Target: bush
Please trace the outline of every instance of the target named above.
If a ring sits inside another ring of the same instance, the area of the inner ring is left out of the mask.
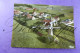
[[[38,37],[39,40],[44,43],[50,43],[54,42],[54,38],[50,35],[48,36],[42,36]]]

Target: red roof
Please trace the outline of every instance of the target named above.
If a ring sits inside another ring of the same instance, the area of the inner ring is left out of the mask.
[[[51,20],[43,20],[43,22],[51,22]]]

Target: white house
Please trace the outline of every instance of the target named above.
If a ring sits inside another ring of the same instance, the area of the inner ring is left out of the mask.
[[[54,24],[54,26],[58,25],[58,21],[61,19],[57,16],[55,17],[54,17],[51,19]]]
[[[63,24],[69,25],[74,23],[74,21],[70,19],[65,19],[67,20],[64,20],[60,23],[65,23]]]

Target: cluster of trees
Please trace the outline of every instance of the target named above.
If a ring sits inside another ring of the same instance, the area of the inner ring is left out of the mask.
[[[14,6],[23,6],[32,8],[32,6],[27,4],[14,4]]]

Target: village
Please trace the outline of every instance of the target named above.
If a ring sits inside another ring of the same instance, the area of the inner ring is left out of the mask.
[[[64,12],[65,13],[55,14],[56,13],[59,11],[61,12],[62,10],[66,10],[66,8],[62,9],[58,9],[56,8],[55,10],[55,6],[52,6],[52,5],[48,7],[49,6],[46,7],[42,6],[41,8],[34,5],[30,6],[32,5],[27,5],[27,8],[26,6],[22,7],[24,6],[15,6],[14,11],[14,20],[20,24],[22,24],[20,25],[28,28],[29,31],[30,29],[30,33],[34,33],[38,36],[36,37],[41,37],[37,39],[43,42],[49,44],[47,43],[56,44],[58,45],[58,46],[55,47],[54,46],[52,47],[48,45],[50,47],[46,47],[48,48],[58,48],[58,47],[59,46],[59,47],[60,48],[64,47],[63,48],[69,47],[67,48],[74,48],[75,47],[73,43],[74,43],[74,38],[72,37],[74,37],[73,33],[75,33],[67,30],[65,29],[67,28],[63,29],[64,27],[65,26],[66,26],[71,29],[73,30],[74,28],[74,22],[72,18],[70,19],[71,18],[66,18],[64,17],[68,14]],[[61,47],[61,45],[60,47],[58,44],[62,44],[64,42],[64,46]],[[23,30],[26,30],[21,28],[18,32],[20,31],[23,32]],[[62,39],[58,37],[63,37],[63,39]],[[38,47],[41,48],[45,48],[45,47]],[[51,10],[55,11],[53,12],[51,12]],[[72,11],[69,13],[72,14]],[[65,40],[65,39],[69,39],[70,40]],[[63,30],[65,31],[62,31],[62,33],[61,30]],[[55,12],[56,9],[57,12]],[[15,33],[14,30],[13,33]],[[62,34],[58,34],[60,33],[61,32],[61,33]],[[70,34],[71,35],[68,34],[69,32]],[[42,10],[44,11],[39,11]],[[62,43],[60,42],[63,41]],[[67,46],[65,46],[66,45],[67,43]],[[50,12],[48,12],[49,10]],[[43,44],[42,42],[41,44]],[[14,25],[14,22],[13,23]],[[13,27],[14,29],[14,26]],[[26,34],[26,31],[25,32]]]

